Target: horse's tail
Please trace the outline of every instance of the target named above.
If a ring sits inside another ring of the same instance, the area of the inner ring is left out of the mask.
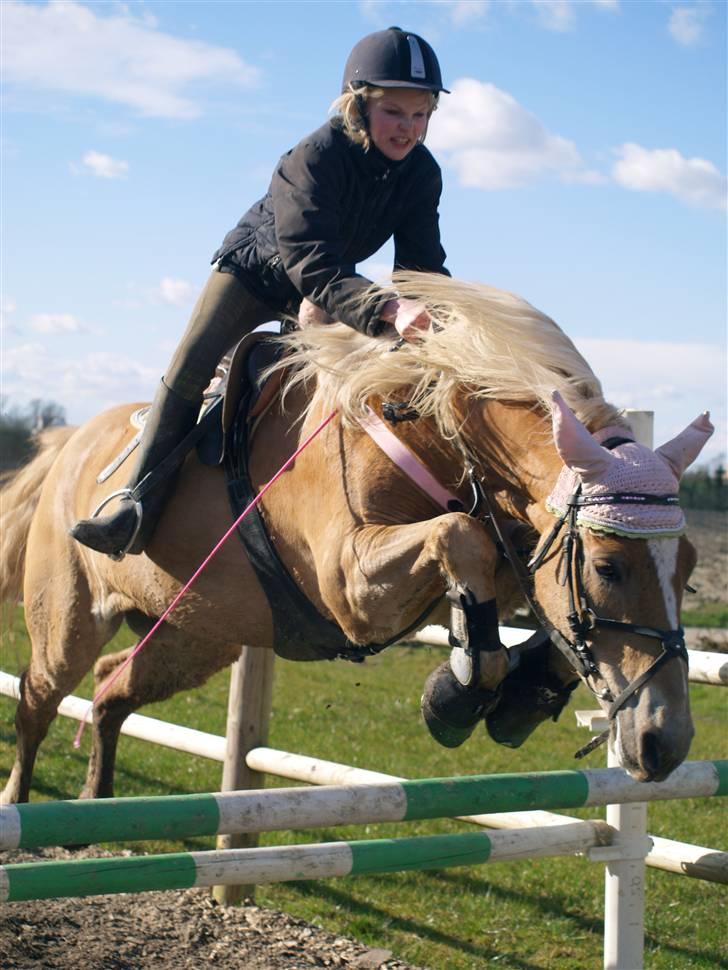
[[[0,603],[8,600],[18,602],[22,597],[26,544],[28,533],[40,496],[43,483],[59,453],[76,429],[64,426],[46,429],[39,434],[36,454],[30,462],[18,470],[7,474],[0,483]]]

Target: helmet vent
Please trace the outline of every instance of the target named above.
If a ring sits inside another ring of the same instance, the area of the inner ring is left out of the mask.
[[[407,35],[407,41],[409,45],[410,53],[410,64],[411,68],[410,73],[412,79],[426,79],[426,72],[423,54],[420,46],[416,37],[412,35]]]

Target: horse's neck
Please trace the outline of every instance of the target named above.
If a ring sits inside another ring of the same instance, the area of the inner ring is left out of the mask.
[[[485,484],[508,515],[527,520],[531,518],[531,510],[542,506],[555,481],[562,465],[548,427],[541,415],[524,406],[509,406],[494,402],[470,401],[460,420],[462,433],[452,438],[439,433],[431,420],[419,419],[398,422],[390,429],[444,487],[469,499],[466,471],[468,465],[474,463]],[[379,466],[389,466],[390,460],[365,436],[361,436],[357,429],[350,440],[351,453],[362,457],[361,467],[367,470],[366,479],[375,483],[367,500],[377,502],[382,476],[375,473]]]
[[[471,403],[464,424],[464,432],[478,456],[484,481],[496,495],[503,509],[518,518],[530,520],[534,524],[534,515],[540,519],[546,498],[550,493],[562,466],[562,462],[556,450],[549,426],[542,413],[524,405],[488,401]]]

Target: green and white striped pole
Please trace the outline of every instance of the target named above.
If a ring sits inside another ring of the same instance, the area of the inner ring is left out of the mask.
[[[598,836],[568,824],[511,832],[481,832],[405,838],[170,854],[30,863],[0,866],[0,902],[18,902],[27,900],[162,890],[173,890],[216,885],[245,885],[413,870],[433,869],[584,852],[596,844]]]
[[[0,807],[0,849],[153,839],[178,839],[196,836],[326,827],[334,825],[405,821],[470,815],[483,812],[514,812],[720,795],[728,794],[728,760],[686,762],[661,783],[639,783],[620,768],[474,776],[365,784],[169,796],[49,802]]]

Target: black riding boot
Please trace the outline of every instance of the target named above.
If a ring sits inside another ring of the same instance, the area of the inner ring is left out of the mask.
[[[174,469],[140,498],[135,494],[125,495],[120,498],[118,508],[111,514],[81,520],[72,527],[70,534],[85,546],[119,559],[124,553],[139,554],[144,550],[149,541],[177,476]],[[142,480],[163,461],[194,427],[200,406],[183,398],[161,381],[145,423],[135,470],[127,486],[132,493]],[[137,510],[140,502],[141,522]],[[181,456],[178,467],[182,464],[185,456]]]

